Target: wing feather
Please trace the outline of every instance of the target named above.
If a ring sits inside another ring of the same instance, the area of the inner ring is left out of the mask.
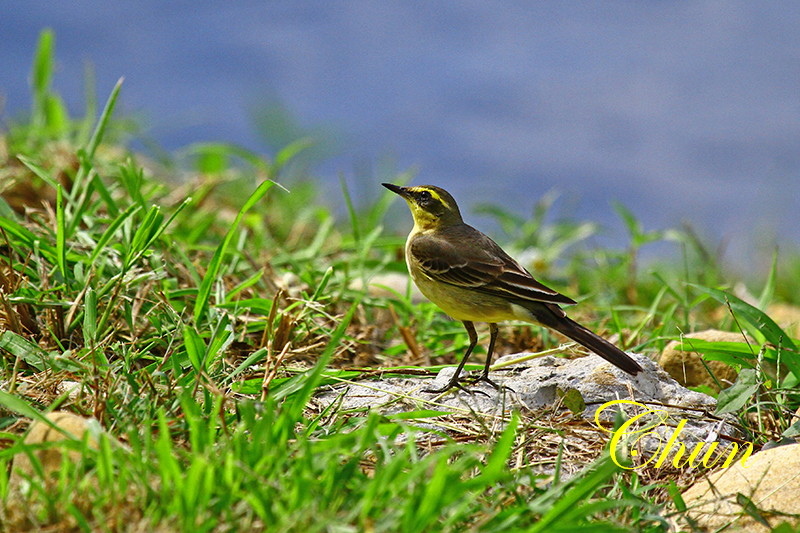
[[[467,225],[463,224],[446,228],[438,235],[419,234],[410,242],[409,250],[415,261],[429,278],[463,288],[474,289],[486,293],[523,302],[541,302],[561,304],[575,304],[574,300],[555,291],[535,280],[530,273],[487,236]],[[456,248],[456,243],[470,243],[470,246]]]

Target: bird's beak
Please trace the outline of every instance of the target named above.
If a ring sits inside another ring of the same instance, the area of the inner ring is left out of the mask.
[[[408,198],[409,194],[408,188],[396,185],[389,183],[382,183],[382,185],[388,189],[404,198]]]

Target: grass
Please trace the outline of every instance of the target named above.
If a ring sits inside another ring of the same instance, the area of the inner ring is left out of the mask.
[[[54,35],[43,32],[34,61],[32,113],[11,125],[2,138],[0,225],[0,518],[3,530],[276,531],[560,531],[664,531],[679,474],[658,478],[620,469],[604,454],[599,437],[584,473],[568,478],[535,469],[534,444],[545,439],[561,452],[570,427],[548,413],[513,414],[498,421],[467,417],[449,432],[427,430],[421,423],[442,414],[433,407],[399,415],[316,408],[311,398],[320,384],[369,379],[378,367],[396,374],[431,375],[465,349],[462,327],[442,317],[431,304],[413,304],[408,290],[378,295],[363,288],[366,280],[379,273],[404,272],[401,234],[383,227],[391,197],[388,191],[369,206],[357,207],[343,186],[344,222],[316,199],[313,176],[283,176],[296,157],[314,145],[308,138],[292,142],[269,158],[221,142],[196,145],[183,152],[183,176],[176,180],[176,164],[157,163],[123,148],[130,125],[113,114],[123,83],[120,79],[97,117],[94,98],[88,96],[85,117],[71,117],[51,85],[54,57]],[[629,232],[630,244],[625,250],[597,250],[586,244],[597,228],[591,223],[548,222],[552,198],[545,197],[529,220],[485,206],[507,231],[506,242],[524,256],[536,251],[530,267],[566,292],[590,297],[598,315],[579,317],[597,329],[618,334],[626,349],[656,353],[672,338],[707,327],[747,330],[754,343],[694,343],[693,348],[748,371],[720,398],[760,442],[794,431],[788,415],[798,404],[795,342],[761,310],[778,298],[797,305],[798,259],[772,269],[754,306],[723,289],[733,281],[689,231],[649,232],[622,207],[618,208]],[[56,408],[94,417],[106,431],[97,443],[69,442],[64,446],[79,453],[80,461],[65,460],[52,480],[39,469],[22,495],[10,488],[10,461],[37,448],[21,441],[26,426]],[[499,348],[504,353],[557,346],[554,335],[509,325]],[[673,264],[642,266],[639,254],[650,242],[677,242],[681,257]],[[751,412],[772,414],[752,423]],[[776,372],[764,373],[765,360]]]

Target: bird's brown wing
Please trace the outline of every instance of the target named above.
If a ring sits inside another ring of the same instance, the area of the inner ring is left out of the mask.
[[[415,261],[427,276],[435,280],[464,288],[468,288],[514,300],[542,302],[561,304],[574,304],[575,301],[536,281],[526,269],[520,265],[487,236],[467,224],[446,228],[441,235],[420,234],[413,239],[409,250]],[[462,243],[466,245],[455,248]]]

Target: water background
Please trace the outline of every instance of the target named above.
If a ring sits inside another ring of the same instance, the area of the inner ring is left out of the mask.
[[[68,2],[25,2],[5,9],[0,21],[0,116],[7,122],[30,108],[29,71],[37,37],[42,27],[54,28],[58,61],[55,85],[75,114],[83,111],[83,72],[88,61],[95,69],[99,99],[103,102],[118,78],[124,76],[121,113],[137,117],[146,126],[144,135],[169,151],[202,141],[228,141],[270,155],[274,150],[254,126],[254,110],[277,106],[288,114],[292,131],[317,133],[327,139],[330,157],[314,169],[332,206],[341,204],[340,175],[367,201],[381,193],[378,183],[398,170],[417,169],[416,183],[434,183],[452,191],[472,225],[495,231],[490,220],[470,213],[478,202],[493,202],[524,216],[549,189],[561,192],[556,212],[601,223],[606,229],[598,244],[624,247],[625,232],[611,205],[621,201],[651,230],[690,223],[713,243],[724,243],[725,261],[738,267],[761,269],[773,244],[797,249],[800,237],[800,3],[788,1],[493,2],[472,0],[434,2],[320,1],[264,2],[96,2],[76,0]],[[393,214],[406,225],[401,207]]]

